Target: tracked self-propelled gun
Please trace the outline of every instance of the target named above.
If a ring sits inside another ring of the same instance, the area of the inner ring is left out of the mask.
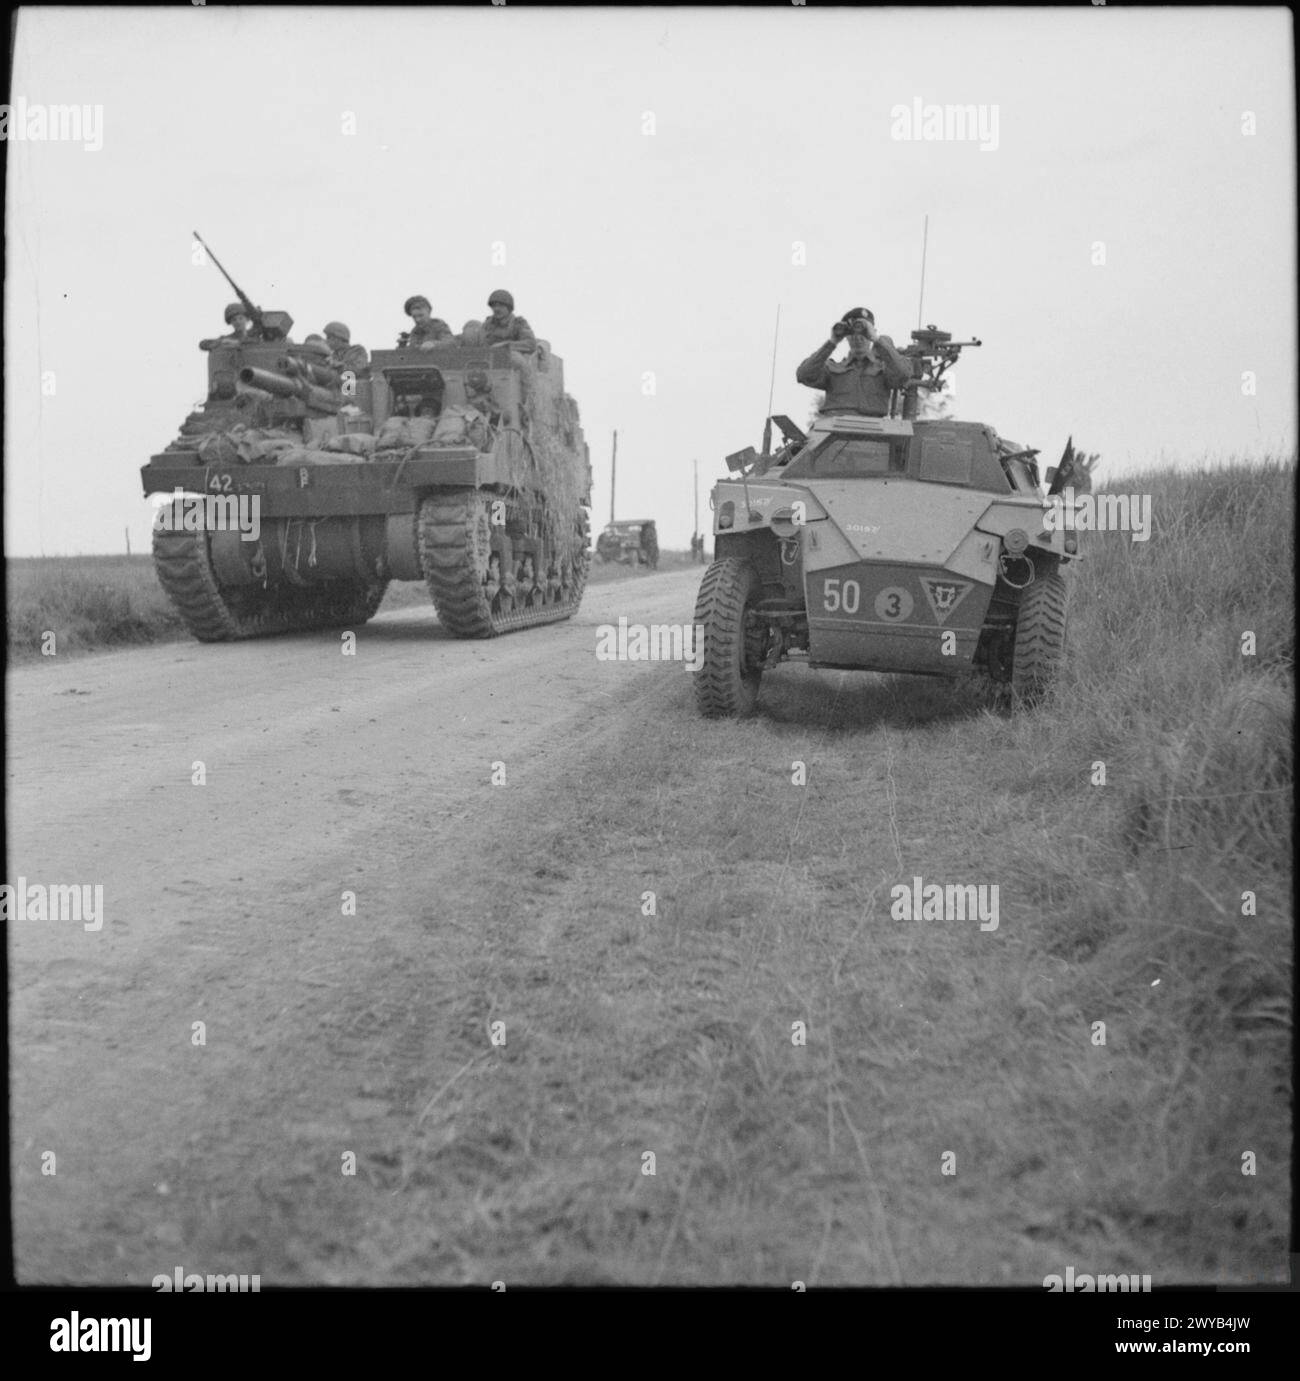
[[[140,470],[145,494],[170,496],[154,518],[153,553],[159,580],[196,639],[216,641],[308,629],[356,626],[376,613],[390,580],[426,581],[441,624],[457,637],[485,637],[571,617],[580,604],[588,572],[591,467],[575,401],[564,392],[563,364],[543,340],[528,359],[504,345],[440,344],[437,348],[380,350],[357,372],[331,365],[327,347],[290,342],[288,313],[258,310],[240,293],[255,327],[250,338],[209,341],[207,395],[173,442]]]

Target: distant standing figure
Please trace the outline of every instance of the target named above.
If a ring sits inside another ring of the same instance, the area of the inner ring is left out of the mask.
[[[643,524],[639,536],[639,541],[643,560],[653,569],[657,569],[659,554],[659,549],[655,522],[651,520]]]

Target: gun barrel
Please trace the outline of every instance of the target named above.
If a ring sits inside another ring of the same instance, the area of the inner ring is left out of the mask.
[[[296,356],[285,356],[280,361],[280,367],[289,375],[305,379],[310,383],[328,388],[338,388],[341,376],[340,371],[330,366]]]
[[[281,373],[250,366],[245,366],[239,372],[239,382],[259,388],[266,392],[283,397],[297,397],[304,386],[302,381]]]
[[[279,397],[296,398],[315,410],[335,413],[341,405],[342,399],[337,393],[311,383],[306,378],[297,378],[274,371],[247,366],[238,371],[241,384],[254,387]]]

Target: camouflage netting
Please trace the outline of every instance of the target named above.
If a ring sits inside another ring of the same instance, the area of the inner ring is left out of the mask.
[[[565,443],[563,423],[554,402],[534,391],[533,405],[548,409],[545,418],[531,417],[526,433],[510,428],[500,430],[493,454],[508,483],[522,493],[526,515],[541,517],[548,536],[559,545],[572,535],[581,499],[586,489],[585,462],[575,447],[571,450]]]

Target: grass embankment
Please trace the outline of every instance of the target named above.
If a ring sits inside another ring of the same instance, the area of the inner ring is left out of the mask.
[[[7,651],[11,662],[24,663],[78,653],[177,640],[188,635],[181,620],[159,586],[150,556],[101,556],[10,558],[7,562]],[[53,655],[41,652],[48,634],[53,634]]]
[[[55,656],[190,639],[190,635],[158,584],[150,555],[12,558],[7,562],[8,590],[8,654],[11,662],[21,664],[41,660],[45,634],[54,633]],[[382,607],[383,611],[430,606],[429,592],[422,582],[392,582]],[[649,572],[593,559],[589,583],[595,585],[618,579],[644,578]],[[660,570],[676,569],[690,564],[689,554],[664,552]]]
[[[400,1180],[409,1206],[399,1276],[534,1281],[1033,1283],[1066,1271],[1151,1274],[1154,1283],[1285,1278],[1288,1240],[1294,468],[1271,467],[1127,478],[1122,490],[1153,494],[1155,530],[1145,545],[1120,534],[1093,535],[1073,583],[1070,661],[1052,703],[1009,718],[971,690],[933,681],[783,669],[765,679],[758,716],[746,722],[702,722],[681,668],[608,666],[610,726],[532,790],[521,784],[457,884],[481,940],[481,956],[457,975],[464,1010],[445,1013],[470,1068],[480,1065],[485,1011],[513,1033],[493,1067],[437,1092],[437,1110],[372,1166],[378,1205]],[[890,888],[918,876],[933,882],[1000,886],[1000,925],[891,919]],[[794,762],[807,763],[807,786],[791,783]]]

